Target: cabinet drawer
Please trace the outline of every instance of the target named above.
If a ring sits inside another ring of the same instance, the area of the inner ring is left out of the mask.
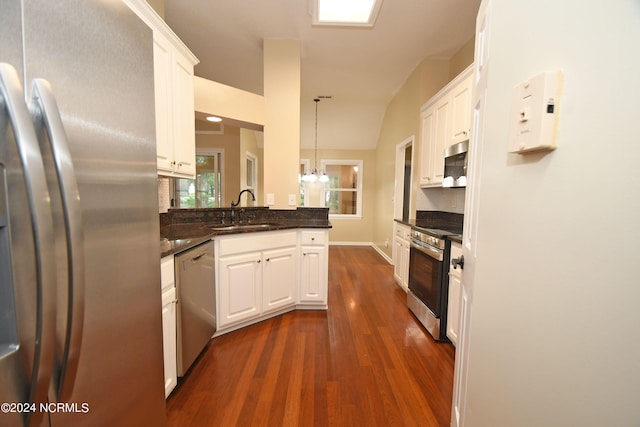
[[[170,287],[174,287],[175,282],[174,275],[174,259],[173,255],[161,258],[161,289],[164,290]]]
[[[305,246],[312,245],[324,245],[326,242],[326,231],[302,231],[301,234],[301,244]]]
[[[406,240],[410,240],[411,236],[411,228],[408,226],[403,225],[399,224],[396,224],[396,226],[395,235],[400,238]]]
[[[219,241],[219,256],[241,253],[245,253],[255,251],[261,251],[276,248],[291,246],[296,246],[297,242],[297,231],[268,231],[266,232],[261,232],[247,233],[244,235],[225,236],[217,238]]]

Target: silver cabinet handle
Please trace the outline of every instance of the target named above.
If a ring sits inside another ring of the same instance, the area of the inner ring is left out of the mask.
[[[197,263],[202,257],[206,255],[206,252],[204,252],[192,258],[191,260],[193,263]]]
[[[29,402],[39,404],[46,403],[51,374],[55,344],[56,298],[56,278],[53,225],[47,184],[41,152],[38,146],[38,141],[29,112],[23,98],[23,92],[19,77],[15,69],[9,64],[0,63],[0,106],[6,109],[12,125],[23,173],[29,209],[29,218],[33,232],[33,239],[35,255],[37,301],[37,312],[32,371],[28,376],[31,380],[27,397]],[[44,412],[30,413],[27,422],[34,425],[39,424]]]
[[[50,83],[42,79],[34,79],[32,83],[32,95],[29,108],[37,129],[45,128],[48,138],[41,138],[41,151],[45,153],[51,150],[57,181],[55,185],[59,188],[63,214],[67,254],[68,281],[67,296],[67,319],[65,339],[59,371],[54,370],[53,374],[57,384],[58,400],[65,401],[69,399],[77,371],[84,320],[84,244],[83,221],[78,186],[75,177],[75,171],[60,113]]]

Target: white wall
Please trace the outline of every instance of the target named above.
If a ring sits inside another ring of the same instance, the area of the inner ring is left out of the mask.
[[[415,200],[416,210],[433,210],[450,212],[455,213],[464,213],[465,199],[465,188],[426,188],[424,189],[417,189],[415,192]]]
[[[640,1],[632,0],[598,2],[542,0],[538,1],[493,0],[487,102],[487,126],[482,161],[476,268],[471,332],[467,426],[640,426],[640,279],[637,271],[640,209],[640,138],[638,134],[640,82]],[[560,69],[564,71],[564,87],[559,106],[558,148],[555,152],[523,156],[507,153],[508,115],[512,87],[541,71]]]

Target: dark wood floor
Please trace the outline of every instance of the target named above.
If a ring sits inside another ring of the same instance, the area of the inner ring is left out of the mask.
[[[454,349],[450,344],[436,343],[407,310],[405,293],[394,283],[392,267],[370,247],[331,246],[329,253],[329,311],[295,311],[214,339],[167,401],[168,426],[449,426],[453,377]]]

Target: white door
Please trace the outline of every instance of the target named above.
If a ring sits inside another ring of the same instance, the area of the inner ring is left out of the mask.
[[[491,0],[483,0],[478,13],[476,24],[476,31],[473,80],[474,85],[473,96],[472,130],[469,151],[468,181],[466,191],[465,210],[464,215],[465,221],[463,239],[464,268],[462,274],[459,339],[456,353],[451,423],[451,427],[460,427],[464,425],[466,406],[467,379],[469,355],[472,350],[469,346],[472,331],[473,311],[473,291],[476,256],[477,217],[479,208],[480,171],[484,141],[485,121],[484,107],[487,84],[488,65],[489,53],[487,48],[489,35],[491,11]]]

